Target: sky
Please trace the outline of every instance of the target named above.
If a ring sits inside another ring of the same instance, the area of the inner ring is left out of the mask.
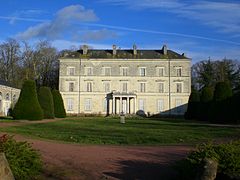
[[[111,49],[113,44],[122,49],[127,48],[132,48],[133,44],[136,44],[138,49],[161,49],[165,43],[168,48],[181,54],[185,53],[187,57],[191,58],[193,63],[208,59],[217,60],[225,58],[240,60],[240,0],[200,0],[196,1],[192,0],[43,0],[39,1],[25,0],[0,0],[0,42],[4,42],[7,38],[14,38],[20,41],[27,41],[34,44],[40,40],[49,40],[52,44],[60,50],[65,49],[79,49],[81,45],[88,44],[91,48],[100,49]]]

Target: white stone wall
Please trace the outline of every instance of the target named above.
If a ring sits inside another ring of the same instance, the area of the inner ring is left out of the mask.
[[[20,89],[18,89],[3,85],[0,85],[0,116],[7,116],[8,114],[9,109],[14,107],[14,106],[18,99],[20,94]]]
[[[136,96],[136,112],[139,108],[139,100],[144,100],[144,110],[146,113],[155,114],[159,113],[158,108],[158,100],[163,100],[163,113],[170,114],[182,114],[186,111],[188,99],[191,91],[191,75],[190,69],[191,64],[189,59],[171,59],[170,61],[167,59],[87,59],[65,58],[60,58],[60,65],[59,88],[62,95],[67,113],[71,113],[75,114],[82,113],[100,113],[105,114],[104,107],[104,100],[108,94],[104,88],[104,83],[110,83],[110,92],[114,91],[117,92],[122,92],[122,83],[127,83],[128,89],[128,93],[134,93]],[[106,67],[111,67],[111,75],[109,76],[104,75],[103,72]],[[146,76],[139,76],[139,70],[142,67],[146,68]],[[86,110],[86,99],[91,99],[91,110]],[[120,69],[127,66],[128,72],[127,76],[123,76]],[[164,68],[164,74],[161,78],[158,74],[158,68]],[[87,92],[87,83],[92,83],[92,92]],[[145,83],[145,92],[140,92],[140,83]],[[164,83],[164,92],[159,92],[159,83]],[[86,69],[90,67],[92,68],[92,75],[86,75]],[[177,83],[181,83],[182,92],[178,93],[177,90]],[[68,70],[70,68],[75,68],[74,75],[69,75]],[[73,92],[69,92],[69,83],[74,83]],[[181,76],[177,76],[177,68],[181,68]],[[73,105],[72,110],[69,110],[69,101],[72,101]],[[112,107],[112,102],[110,99],[109,106]],[[117,102],[116,109],[119,106],[119,102]],[[133,103],[129,102],[132,109]]]

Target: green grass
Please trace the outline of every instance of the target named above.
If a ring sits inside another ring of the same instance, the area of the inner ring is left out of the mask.
[[[38,138],[57,140],[73,143],[88,144],[102,144],[145,145],[182,144],[189,144],[198,143],[202,141],[207,141],[218,138],[224,138],[231,137],[233,138],[240,137],[240,128],[220,127],[211,127],[205,124],[195,122],[191,122],[183,120],[156,120],[146,119],[126,118],[126,124],[120,124],[118,118],[88,117],[82,118],[68,118],[64,120],[42,124],[31,124],[22,126],[8,127],[0,130],[1,131],[20,134]]]

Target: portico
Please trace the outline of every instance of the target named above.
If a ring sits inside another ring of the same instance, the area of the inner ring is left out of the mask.
[[[122,111],[125,114],[135,114],[137,109],[136,104],[137,106],[136,99],[136,94],[132,93],[127,93],[113,92],[112,95],[111,99],[112,101],[112,111],[111,109],[112,114],[120,114]]]

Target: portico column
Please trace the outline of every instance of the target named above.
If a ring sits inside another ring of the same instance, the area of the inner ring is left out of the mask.
[[[134,114],[135,114],[137,110],[137,106],[136,97],[134,99]]]
[[[115,97],[113,97],[112,108],[112,114],[115,114]]]
[[[123,106],[122,101],[122,97],[120,97],[120,100],[119,113],[123,112],[122,111],[122,107],[123,109],[122,104]]]
[[[129,97],[127,97],[127,101],[126,106],[127,110],[127,114],[131,114],[130,113],[129,109],[130,105]]]

